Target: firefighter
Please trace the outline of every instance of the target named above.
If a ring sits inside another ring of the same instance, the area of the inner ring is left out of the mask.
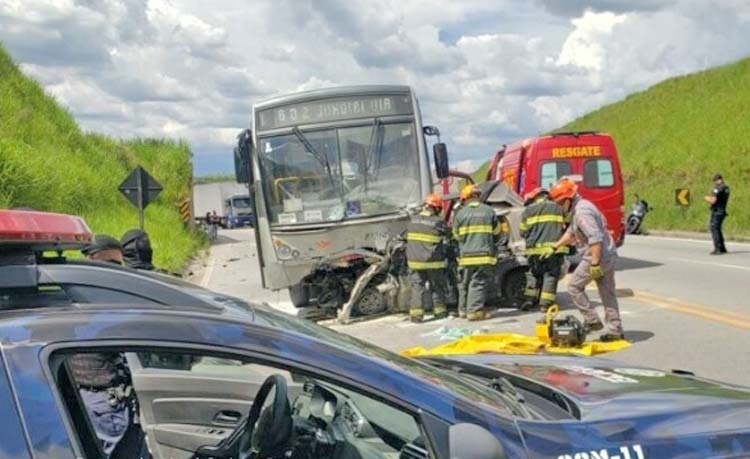
[[[624,339],[615,286],[615,272],[617,253],[615,242],[607,230],[605,219],[599,210],[589,201],[584,199],[578,194],[575,182],[568,178],[561,178],[550,190],[550,197],[561,206],[564,212],[571,215],[570,225],[561,238],[553,245],[543,250],[542,256],[547,258],[563,247],[575,242],[582,255],[581,261],[572,275],[568,290],[576,305],[584,317],[586,333],[601,330],[604,326],[585,292],[586,285],[593,280],[596,284],[605,310],[606,333],[599,338],[604,342]]]
[[[465,315],[470,321],[483,320],[489,318],[489,314],[485,307],[494,277],[498,244],[501,238],[502,231],[500,223],[493,209],[485,204],[480,203],[479,198],[481,192],[479,188],[473,185],[467,185],[461,191],[461,197],[465,199],[465,203],[454,219],[453,232],[454,238],[458,240],[459,246],[459,253],[458,264],[460,272],[459,291],[459,316]]]
[[[407,230],[407,245],[406,249],[407,263],[410,270],[409,276],[411,287],[410,320],[414,322],[422,322],[425,311],[432,311],[435,318],[443,318],[447,316],[446,296],[447,280],[447,250],[446,241],[449,236],[449,228],[440,215],[442,207],[442,201],[439,195],[432,193],[425,198],[423,208],[420,212],[412,217]]]
[[[561,271],[567,246],[561,247],[559,251],[545,258],[542,258],[548,247],[553,245],[562,237],[564,225],[563,212],[559,205],[549,199],[549,192],[543,188],[537,188],[525,195],[525,208],[522,215],[521,232],[526,244],[525,254],[529,263],[525,293],[525,300],[522,306],[521,310],[530,310],[538,306],[545,312],[551,306],[556,303],[557,286]]]

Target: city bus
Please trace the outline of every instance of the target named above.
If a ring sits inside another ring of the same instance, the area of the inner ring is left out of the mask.
[[[256,222],[256,242],[264,287],[272,290],[289,289],[292,303],[297,307],[337,308],[346,303],[360,275],[372,264],[386,256],[388,244],[405,231],[409,215],[434,188],[425,134],[433,132],[423,127],[417,98],[410,87],[373,85],[321,89],[274,97],[254,104],[251,129],[243,131],[235,155],[237,180],[249,183]],[[381,277],[358,296],[355,314],[367,315],[385,311],[388,306],[385,295],[388,274],[383,272]],[[447,155],[444,144],[436,144],[434,149],[439,169],[447,170]],[[438,177],[447,174],[438,170]]]

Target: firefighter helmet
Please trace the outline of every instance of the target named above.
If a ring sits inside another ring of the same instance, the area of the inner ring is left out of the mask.
[[[578,187],[576,183],[570,178],[564,177],[559,180],[551,187],[550,191],[550,195],[553,200],[557,202],[562,201],[566,199],[572,199],[577,193]]]
[[[425,198],[423,202],[426,205],[435,209],[438,209],[442,207],[442,200],[440,196],[438,194],[434,193],[429,193]]]
[[[478,186],[472,184],[468,184],[463,187],[460,192],[459,197],[460,201],[466,201],[472,197],[480,195],[481,191]]]
[[[525,202],[529,202],[534,200],[538,197],[543,194],[545,195],[549,195],[549,191],[546,188],[542,187],[537,187],[529,192],[525,195],[524,200]]]

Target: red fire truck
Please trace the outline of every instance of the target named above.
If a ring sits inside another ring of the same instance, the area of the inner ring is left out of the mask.
[[[602,212],[606,218],[609,231],[619,246],[624,242],[624,200],[623,183],[618,155],[613,139],[609,134],[587,131],[558,133],[524,140],[504,147],[495,154],[491,161],[486,180],[502,180],[513,190],[523,197],[528,191],[540,186],[548,188],[561,177],[566,176],[572,177],[579,182],[579,192],[584,198],[593,202]]]

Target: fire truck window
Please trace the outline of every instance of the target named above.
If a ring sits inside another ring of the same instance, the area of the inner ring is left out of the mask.
[[[588,160],[584,166],[584,183],[587,188],[597,188],[610,187],[614,185],[614,178],[613,165],[609,159]]]
[[[548,188],[560,178],[571,174],[571,166],[569,162],[565,161],[550,161],[542,164],[540,178],[540,183],[542,187]]]

